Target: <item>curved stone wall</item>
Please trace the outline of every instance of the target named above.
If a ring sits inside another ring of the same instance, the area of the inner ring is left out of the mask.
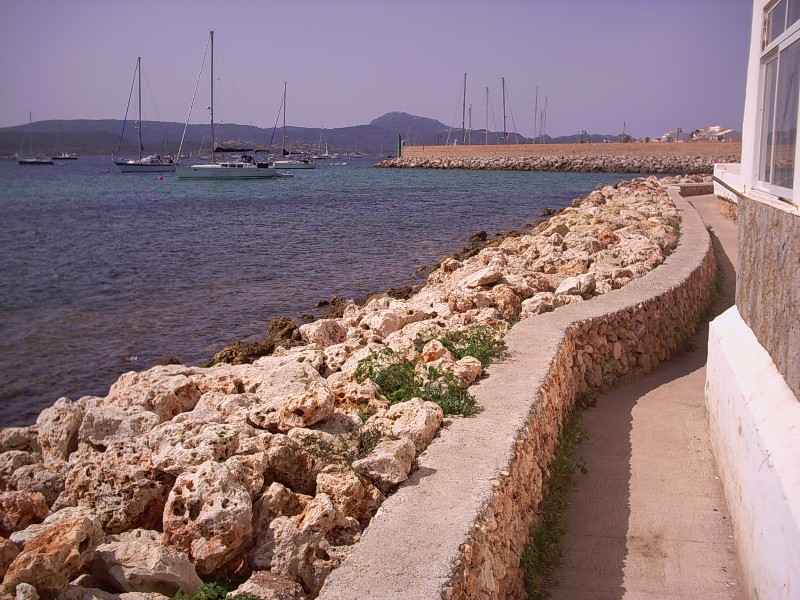
[[[452,420],[419,458],[417,471],[381,507],[351,555],[328,578],[318,597],[328,599],[523,597],[523,575],[518,565],[547,480],[548,468],[558,444],[565,415],[579,397],[626,377],[646,373],[679,350],[694,332],[710,300],[716,265],[709,235],[697,212],[674,191],[669,191],[683,215],[681,241],[675,252],[659,267],[625,287],[594,299],[521,321],[506,336],[510,357],[489,367],[489,376],[474,388],[483,411],[473,418]]]

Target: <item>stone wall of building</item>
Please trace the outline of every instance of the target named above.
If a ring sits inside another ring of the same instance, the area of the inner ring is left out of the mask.
[[[740,249],[736,296],[736,305],[743,319],[772,358],[794,394],[800,398],[800,370],[797,365],[800,354],[800,211],[791,205],[743,198],[739,203],[739,243]]]

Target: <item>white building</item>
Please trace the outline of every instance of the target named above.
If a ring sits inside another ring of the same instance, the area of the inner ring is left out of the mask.
[[[796,169],[799,149],[797,137],[800,109],[800,0],[754,0],[744,119],[741,165],[717,165],[715,191],[737,202],[739,218],[739,252],[735,306],[716,318],[710,327],[706,390],[712,442],[731,514],[738,551],[743,564],[750,598],[800,598],[800,381],[800,169]]]

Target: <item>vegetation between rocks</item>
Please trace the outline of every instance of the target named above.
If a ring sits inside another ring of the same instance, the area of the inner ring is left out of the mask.
[[[550,467],[550,474],[543,500],[540,504],[538,517],[531,530],[531,535],[522,557],[521,561],[528,598],[532,600],[543,600],[549,597],[546,587],[559,563],[562,550],[561,541],[567,529],[565,513],[568,503],[568,496],[578,485],[577,472],[587,476],[588,472],[584,460],[576,454],[576,449],[588,436],[582,422],[582,412],[593,404],[585,398],[576,405],[566,419],[561,439]]]
[[[360,362],[355,374],[358,381],[370,379],[379,386],[382,394],[393,404],[406,401],[416,397],[439,404],[446,415],[470,416],[475,413],[476,401],[474,396],[460,387],[454,374],[446,369],[423,364],[421,358],[409,359],[389,347],[373,352]],[[475,326],[465,330],[448,332],[439,338],[422,336],[419,340],[420,345],[435,338],[451,352],[456,360],[471,356],[479,360],[484,368],[505,350],[505,343],[497,338],[493,328],[485,326]]]
[[[205,584],[193,594],[187,594],[180,589],[173,598],[176,600],[221,600],[225,599],[230,600],[259,600],[258,596],[250,594],[237,594],[232,596],[228,596],[229,590],[221,584],[214,582]]]

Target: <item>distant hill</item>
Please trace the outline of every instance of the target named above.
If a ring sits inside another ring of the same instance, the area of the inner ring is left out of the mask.
[[[434,119],[416,116],[401,112],[389,112],[364,125],[327,129],[287,126],[286,131],[289,151],[315,153],[327,150],[331,153],[358,153],[383,156],[397,153],[398,136],[408,145],[460,144],[464,142],[464,132],[459,128],[452,128]],[[19,152],[22,148],[27,149],[29,132],[33,132],[33,152],[49,153],[54,150],[59,133],[61,137],[59,150],[87,155],[110,155],[117,152],[123,125],[122,120],[48,120],[12,127],[0,128],[0,154]],[[283,131],[238,124],[216,124],[217,144],[231,143],[269,148],[279,154]],[[143,145],[149,153],[173,154],[177,153],[184,127],[183,123],[146,121],[142,123]],[[210,150],[210,133],[208,125],[192,124],[187,128],[183,151],[186,154]],[[622,140],[620,135],[578,134],[554,138],[543,136],[543,143],[580,143],[582,139],[594,143]],[[468,141],[474,144],[503,144],[502,133],[481,129],[468,132]],[[134,121],[127,121],[120,152],[126,155],[137,154],[137,130]],[[533,143],[532,139],[510,133],[506,143]]]

